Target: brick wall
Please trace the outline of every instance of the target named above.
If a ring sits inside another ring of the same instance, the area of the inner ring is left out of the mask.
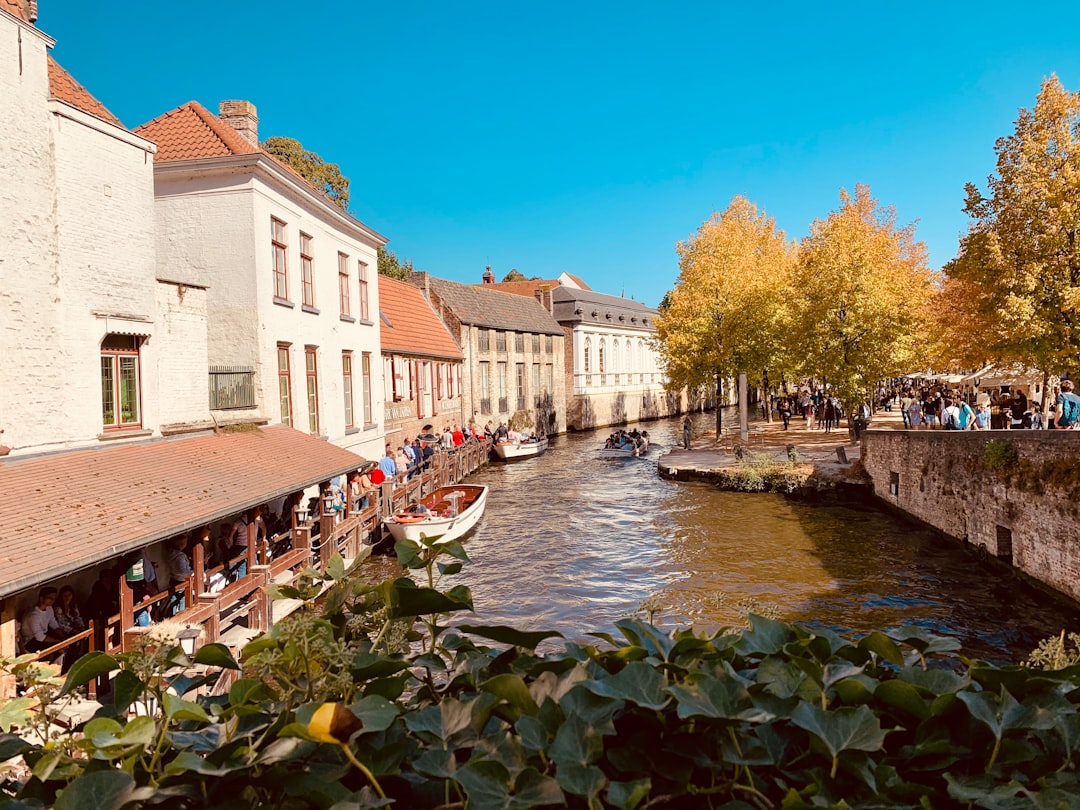
[[[1037,580],[1075,599],[1080,599],[1080,503],[1063,488],[1047,484],[1039,488],[1040,469],[1050,461],[1071,472],[1074,483],[1080,470],[1080,431],[996,431],[974,432],[927,431],[871,431],[864,436],[861,461],[873,480],[874,494],[884,501],[955,538],[982,547]],[[1008,485],[1001,475],[986,467],[987,446],[990,441],[1004,442],[1016,449],[1022,469],[1032,470],[1026,479],[1031,486]]]

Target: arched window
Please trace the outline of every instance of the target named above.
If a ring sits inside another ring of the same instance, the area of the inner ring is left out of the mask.
[[[605,371],[605,340],[601,339],[599,343],[598,360],[599,372],[604,375]]]
[[[612,372],[617,374],[620,370],[619,341],[617,339],[613,340],[612,353]]]
[[[591,339],[586,337],[584,345],[584,373],[591,373]]]

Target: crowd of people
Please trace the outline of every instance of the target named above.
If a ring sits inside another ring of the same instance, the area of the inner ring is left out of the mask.
[[[647,431],[639,431],[635,428],[629,431],[621,429],[610,435],[605,442],[605,449],[616,449],[629,451],[635,455],[640,455],[648,449],[650,439]]]

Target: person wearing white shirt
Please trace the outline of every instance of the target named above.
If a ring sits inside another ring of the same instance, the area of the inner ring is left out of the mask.
[[[23,637],[23,646],[26,651],[32,653],[41,651],[63,640],[61,635],[59,626],[52,607],[57,597],[57,590],[53,587],[45,587],[40,590],[37,602],[33,608],[25,614],[21,621],[20,629]]]

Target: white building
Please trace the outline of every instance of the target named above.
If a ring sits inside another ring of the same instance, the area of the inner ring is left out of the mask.
[[[5,42],[0,70],[0,218],[5,224],[0,260],[0,306],[4,328],[0,332],[0,440],[14,455],[128,440],[161,434],[163,425],[210,420],[204,385],[190,376],[206,366],[206,292],[197,286],[184,287],[155,274],[152,155],[154,143],[129,131],[46,53],[54,42],[30,22],[30,7],[4,0],[0,7],[0,41]]]
[[[136,129],[157,144],[154,167],[159,276],[187,279],[207,288],[212,410],[217,421],[266,421],[289,425],[370,458],[379,458],[383,448],[382,385],[379,363],[377,248],[387,240],[342,210],[293,171],[259,147],[255,106],[236,100],[220,104],[221,119],[192,101]]]

